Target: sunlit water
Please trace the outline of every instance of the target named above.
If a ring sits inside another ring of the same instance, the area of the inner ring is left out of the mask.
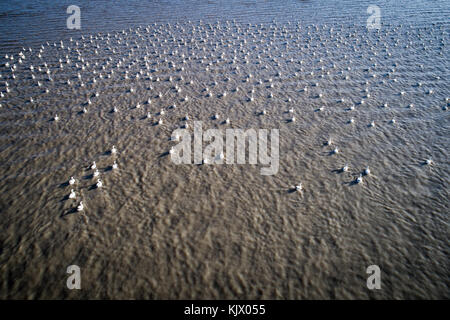
[[[261,299],[449,298],[448,239],[449,126],[448,101],[449,54],[448,49],[448,1],[393,1],[380,7],[382,27],[378,32],[366,30],[368,1],[195,1],[188,5],[183,1],[91,1],[81,4],[82,30],[66,30],[66,1],[12,1],[0,3],[0,92],[0,195],[0,298],[204,298]],[[203,128],[280,129],[280,169],[274,176],[261,176],[260,165],[174,165],[169,154],[171,133],[188,122],[191,133],[194,120],[203,121]],[[66,267],[73,264],[81,267],[82,291],[69,291],[66,286]],[[381,268],[382,290],[370,291],[366,285],[366,267],[375,264]],[[96,189],[91,164],[95,160],[104,186]],[[359,185],[356,180],[368,165],[371,171]],[[293,192],[291,187],[302,182],[303,192]],[[75,211],[80,201],[86,206],[82,212]],[[78,198],[67,199],[72,188]],[[114,144],[118,154],[108,153]],[[71,175],[78,181],[68,186]],[[111,169],[115,160],[119,169]],[[349,171],[340,170],[347,163]]]

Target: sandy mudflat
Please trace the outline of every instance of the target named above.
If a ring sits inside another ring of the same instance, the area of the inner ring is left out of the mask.
[[[5,45],[15,60],[1,56],[0,101],[0,298],[214,299],[449,298],[448,240],[449,118],[447,107],[449,66],[448,24],[422,25],[391,23],[378,32],[368,31],[365,26],[339,20],[304,23],[293,18],[278,22],[256,16],[251,19],[219,19],[148,23],[118,31],[90,32],[73,35],[71,42],[65,33],[52,41],[27,44]],[[173,131],[188,122],[191,133],[194,121],[203,121],[203,128],[279,129],[280,141],[279,173],[271,176],[260,175],[261,165],[174,165],[167,151],[177,143],[169,140]],[[382,270],[382,290],[372,292],[366,288],[366,268],[375,263]],[[67,265],[81,266],[82,290],[70,292],[65,285]],[[104,187],[97,188],[91,165],[95,161]],[[355,181],[368,165],[371,171],[359,184]],[[290,190],[302,182],[302,193]],[[82,212],[75,211],[80,201],[86,206]],[[67,185],[71,175],[77,180],[73,186]],[[67,199],[72,188],[77,199]],[[118,154],[108,153],[114,144]],[[26,56],[19,64],[19,51]],[[110,168],[115,160],[119,169]]]

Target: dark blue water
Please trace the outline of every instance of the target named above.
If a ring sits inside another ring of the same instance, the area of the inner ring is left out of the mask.
[[[308,1],[291,0],[255,1],[230,0],[222,1],[184,1],[180,0],[160,1],[125,0],[112,1],[98,0],[92,1],[14,0],[0,2],[0,53],[12,53],[23,46],[37,45],[43,42],[60,40],[85,34],[114,31],[147,24],[193,20],[213,21],[235,19],[240,22],[257,23],[269,22],[273,20],[299,22],[303,24],[347,24],[365,27],[368,16],[367,9],[369,5],[378,5],[381,10],[381,24],[386,25],[398,25],[402,24],[424,26],[435,23],[448,25],[450,13],[450,1],[428,1],[422,0],[408,1],[404,0],[396,1],[351,0],[337,1],[328,0]],[[69,30],[66,26],[67,15],[66,10],[69,5],[78,5],[81,10],[81,30]]]

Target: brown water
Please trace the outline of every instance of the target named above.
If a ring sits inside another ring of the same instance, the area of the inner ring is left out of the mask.
[[[126,25],[124,32],[107,29],[71,40],[44,42],[25,41],[24,62],[18,62],[21,45],[6,44],[15,60],[2,58],[1,76],[0,143],[0,298],[51,299],[67,298],[158,299],[284,299],[449,298],[448,196],[449,168],[447,153],[449,144],[448,87],[448,24],[436,23],[409,24],[385,23],[380,32],[368,31],[364,25],[326,19],[322,12],[317,22],[305,23],[290,17],[279,22],[257,14],[272,10],[269,3],[246,21],[245,15],[236,21],[217,18],[199,22],[191,11],[192,21],[159,22],[141,27]],[[280,169],[275,176],[260,176],[260,165],[176,165],[170,160],[171,132],[183,126],[186,113],[191,129],[194,120],[202,120],[204,128],[280,129]],[[81,291],[66,289],[66,268],[73,263],[81,267]],[[366,267],[375,264],[381,268],[381,290],[371,291],[366,286]],[[96,161],[104,187],[96,188],[90,165]],[[367,165],[372,172],[358,185],[355,180]],[[215,113],[232,121],[229,125],[210,118]],[[292,192],[290,187],[302,182],[303,192]],[[296,122],[289,122],[289,109],[293,107]],[[81,213],[75,210],[81,199],[86,207]],[[71,188],[76,192],[77,200],[67,199]],[[118,149],[116,156],[108,153],[113,145]],[[72,175],[77,181],[72,187],[67,184]],[[429,11],[439,12],[440,1]],[[425,9],[416,3],[416,13]],[[119,170],[110,170],[115,160]],[[174,11],[181,17],[183,6]],[[364,24],[366,6],[361,7]],[[331,137],[331,147],[323,144]],[[349,171],[339,171],[347,163]],[[248,101],[253,88],[254,101]],[[337,146],[339,154],[330,153]],[[258,115],[265,108],[267,115]]]

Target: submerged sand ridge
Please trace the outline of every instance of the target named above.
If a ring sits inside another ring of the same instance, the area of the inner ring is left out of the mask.
[[[191,22],[156,24],[49,43],[1,58],[1,136],[0,206],[2,210],[0,268],[2,298],[204,298],[289,299],[316,298],[448,298],[447,189],[449,170],[446,154],[448,143],[448,54],[445,49],[449,37],[443,27],[386,26],[382,33],[347,25],[306,25],[280,22],[250,24],[233,21],[210,23]],[[279,171],[273,176],[260,175],[260,165],[242,164],[175,165],[171,160],[172,132],[180,127],[193,132],[193,121],[202,121],[205,128],[279,129]],[[70,291],[65,287],[66,268],[73,263],[81,267],[82,291]],[[382,269],[382,290],[372,292],[366,288],[366,268],[374,263]],[[74,189],[75,199],[68,197]],[[83,211],[77,210],[82,200]]]

